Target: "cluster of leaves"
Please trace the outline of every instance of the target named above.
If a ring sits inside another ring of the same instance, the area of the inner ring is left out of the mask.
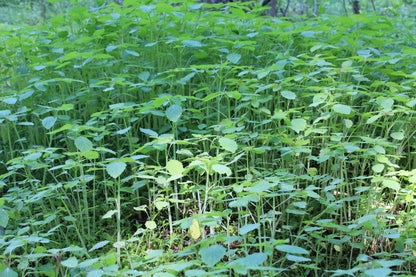
[[[236,274],[291,276],[357,275],[378,276],[415,273],[415,183],[415,114],[416,50],[414,37],[405,32],[398,34],[395,22],[383,16],[327,17],[296,23],[258,16],[262,11],[250,11],[233,2],[223,6],[193,3],[144,5],[132,0],[124,0],[124,6],[113,4],[94,10],[79,8],[49,20],[48,25],[4,31],[0,39],[0,108],[0,258],[0,276],[205,276],[225,276]]]

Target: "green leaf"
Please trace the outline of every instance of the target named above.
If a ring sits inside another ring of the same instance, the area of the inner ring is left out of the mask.
[[[240,258],[229,263],[228,266],[229,267],[235,270],[237,273],[242,274],[247,274],[247,270],[254,268],[264,263],[268,257],[267,254],[263,253],[255,253],[242,258]]]
[[[333,109],[336,113],[348,115],[350,114],[352,110],[350,106],[341,104],[335,104],[333,107]]]
[[[101,269],[97,269],[90,271],[87,275],[87,277],[99,277],[104,276],[104,271]]]
[[[384,164],[374,164],[376,165],[372,166],[372,170],[377,173],[381,173],[384,169],[385,168]]]
[[[155,201],[154,204],[158,210],[162,210],[164,208],[169,207],[169,202],[165,201]]]
[[[375,115],[369,118],[366,123],[369,124],[370,124],[378,120],[382,115],[383,114],[378,114],[376,115]]]
[[[206,265],[210,267],[215,265],[216,263],[220,261],[225,254],[226,250],[223,246],[219,245],[214,245],[206,248],[202,248],[199,252],[199,256],[200,255],[202,260]]]
[[[91,141],[87,138],[82,136],[75,138],[75,145],[80,152],[86,152],[90,151],[93,147],[93,145]]]
[[[179,161],[177,160],[171,160],[167,162],[166,168],[170,175],[174,176],[177,175],[182,175],[182,174],[184,170],[183,164]]]
[[[7,268],[3,270],[0,274],[0,277],[18,277],[18,274],[10,268],[8,266]]]
[[[392,271],[390,268],[372,268],[374,269],[369,269],[364,271],[364,272],[366,276],[375,277],[385,277],[390,275]]]
[[[256,229],[260,227],[260,224],[258,223],[254,224],[247,224],[240,228],[239,233],[240,235],[244,235],[251,231]]]
[[[399,140],[403,140],[404,136],[404,133],[402,132],[394,132],[389,135],[394,139]]]
[[[292,129],[296,131],[298,134],[301,131],[305,130],[307,126],[307,123],[305,119],[301,118],[297,119],[292,119],[291,121],[291,125]]]
[[[0,226],[4,228],[6,228],[7,225],[9,220],[9,216],[6,210],[2,209],[0,209]]]
[[[229,62],[235,64],[236,64],[240,61],[241,57],[241,55],[237,53],[232,53],[228,55],[226,56],[228,57],[226,57]]]
[[[298,262],[307,262],[312,260],[309,258],[304,257],[295,255],[287,254],[286,257],[289,261]]]
[[[223,137],[219,139],[219,142],[221,146],[222,147],[226,150],[231,152],[234,153],[235,153],[238,147],[238,146],[235,140]]]
[[[99,153],[95,151],[89,151],[85,152],[82,152],[82,156],[83,156],[88,159],[91,160],[100,158],[99,157]]]
[[[183,110],[182,111],[182,107],[180,105],[174,104],[166,109],[166,115],[169,120],[173,122],[177,122],[181,115]]]
[[[397,181],[389,179],[385,179],[385,181],[384,179],[382,183],[383,185],[384,186],[390,188],[394,190],[399,191],[401,187],[399,183]]]
[[[91,252],[97,249],[99,249],[103,247],[109,243],[111,241],[106,240],[104,241],[102,241],[97,243],[89,250],[87,251],[90,252]]]
[[[156,228],[157,226],[155,221],[146,221],[145,225],[147,229],[152,230]]]
[[[379,101],[379,105],[382,107],[384,112],[388,112],[388,111],[392,110],[392,106],[394,105],[394,100],[392,99],[383,99]]]
[[[287,99],[292,100],[296,99],[296,94],[291,91],[287,90],[284,90],[280,92],[282,96],[283,97]]]
[[[231,170],[228,166],[220,164],[214,164],[212,167],[212,169],[216,172],[220,174],[227,174],[225,175],[230,176],[232,175],[232,171]]]
[[[122,174],[126,167],[126,163],[122,162],[114,162],[109,164],[108,164],[106,168],[107,173],[112,177],[115,178],[119,177]]]
[[[158,137],[158,133],[157,133],[154,131],[150,129],[148,129],[140,128],[140,131],[148,135],[153,138],[157,138]]]
[[[42,120],[42,124],[44,128],[48,130],[51,129],[57,120],[57,118],[52,116],[49,116],[47,117]]]
[[[197,47],[201,47],[203,46],[200,41],[194,40],[183,40],[182,43],[185,47],[195,48]]]
[[[117,210],[112,210],[108,211],[105,215],[104,214],[102,218],[105,219],[110,218],[115,214],[117,213]]]
[[[78,261],[76,257],[71,257],[66,260],[62,261],[61,260],[61,264],[66,267],[73,268],[77,266],[78,265]]]
[[[293,254],[309,254],[309,253],[306,249],[296,246],[294,246],[286,244],[279,244],[281,245],[276,245],[275,248],[276,249],[279,251],[288,253]]]

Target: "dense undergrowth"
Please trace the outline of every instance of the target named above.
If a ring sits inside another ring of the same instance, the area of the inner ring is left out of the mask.
[[[80,8],[51,19],[46,25],[3,30],[0,39],[0,158],[0,276],[223,276],[248,274],[252,276],[367,276],[410,275],[416,273],[415,186],[416,182],[415,125],[416,42],[410,29],[397,24],[395,19],[371,14],[349,17],[323,17],[301,22],[264,17],[232,3],[220,9],[193,3],[175,6],[163,3],[145,6],[126,0],[124,8],[114,5],[92,11]]]

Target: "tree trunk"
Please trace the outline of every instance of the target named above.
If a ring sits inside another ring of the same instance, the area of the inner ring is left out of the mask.
[[[277,17],[277,0],[271,0],[270,3],[270,7],[271,7],[270,11],[270,15],[273,17]]]
[[[353,14],[360,14],[360,7],[359,2],[358,0],[354,0],[352,3],[353,9]]]

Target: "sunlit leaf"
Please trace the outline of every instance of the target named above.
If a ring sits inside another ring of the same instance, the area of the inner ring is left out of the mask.
[[[221,146],[222,147],[226,150],[231,152],[234,153],[235,153],[238,147],[238,146],[235,140],[223,137],[219,139],[219,142]]]
[[[51,129],[57,120],[57,118],[52,116],[49,116],[47,117],[42,120],[42,124],[44,127],[44,128],[48,130]]]
[[[199,222],[194,218],[190,227],[189,228],[189,232],[192,238],[195,240],[199,239],[200,235],[201,237],[201,232],[199,224]]]
[[[333,107],[333,109],[336,113],[348,115],[350,114],[352,110],[350,106],[341,104],[335,104]]]
[[[103,247],[109,243],[109,241],[107,240],[103,241],[97,243],[89,250],[87,251],[90,252],[91,252],[97,249],[99,249]]]
[[[173,122],[177,122],[180,117],[182,113],[182,108],[180,105],[174,104],[166,109],[166,115],[169,120]]]
[[[77,266],[78,265],[78,261],[76,257],[71,257],[65,260],[61,261],[61,264],[66,267],[73,268]]]
[[[184,168],[182,163],[180,161],[176,160],[171,160],[167,162],[166,168],[170,175],[174,176],[177,175],[182,175],[183,171],[184,173]]]
[[[230,63],[237,64],[240,60],[241,59],[241,55],[237,53],[232,53],[228,55],[227,54],[227,59]]]
[[[307,123],[305,119],[301,118],[297,119],[292,119],[291,121],[291,125],[292,129],[293,129],[297,132],[299,132],[305,130],[307,126]]]
[[[91,141],[87,138],[82,136],[75,138],[75,145],[80,152],[86,152],[90,151],[93,147],[93,145]]]
[[[216,172],[220,174],[227,174],[225,175],[230,176],[232,175],[232,171],[231,170],[228,166],[220,164],[214,164],[212,167],[212,169]]]
[[[157,226],[155,221],[149,220],[151,221],[146,221],[145,225],[147,229],[152,230],[156,229]]]
[[[287,99],[292,100],[296,99],[296,94],[291,91],[287,90],[283,90],[280,92],[282,96],[283,97]]]
[[[122,162],[114,162],[109,164],[108,164],[106,168],[107,173],[112,177],[115,178],[119,177],[122,174],[126,167],[126,163]]]

